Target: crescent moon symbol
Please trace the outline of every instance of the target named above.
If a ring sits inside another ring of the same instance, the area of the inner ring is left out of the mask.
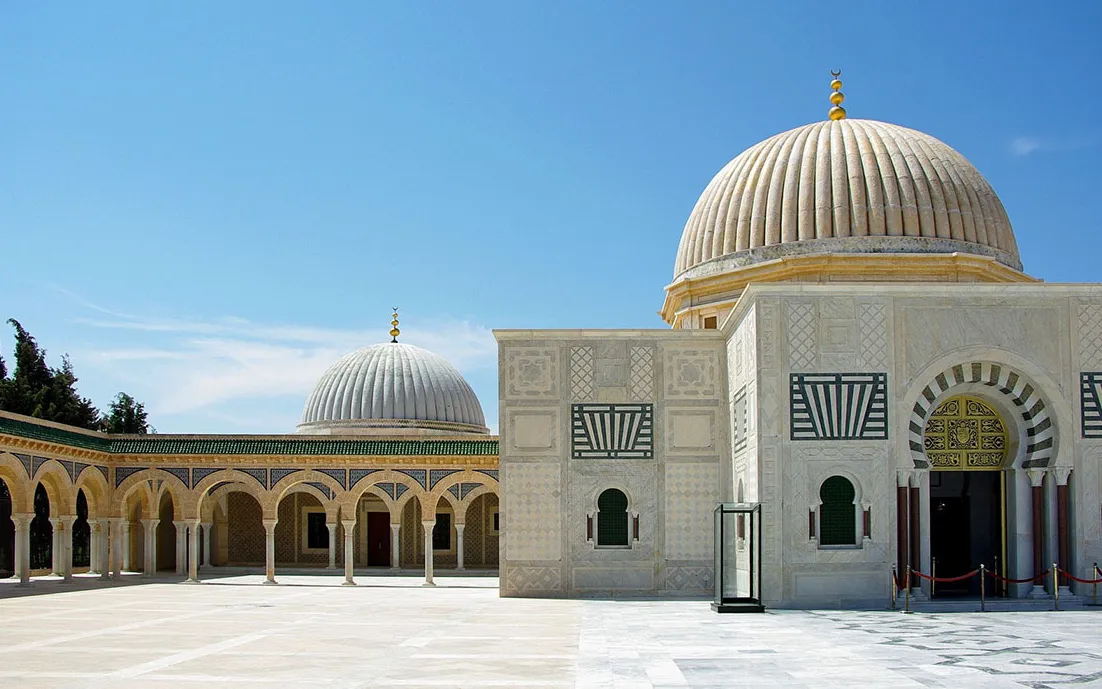
[[[841,70],[837,70],[837,71],[832,69],[831,71],[831,75],[836,78],[840,76],[841,74]]]

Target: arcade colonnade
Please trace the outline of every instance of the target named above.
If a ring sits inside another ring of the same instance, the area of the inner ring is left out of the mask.
[[[275,583],[276,566],[324,566],[330,570],[343,563],[346,584],[354,584],[354,567],[423,568],[426,584],[433,583],[434,567],[496,569],[498,557],[498,489],[496,439],[492,439],[494,455],[471,458],[476,468],[457,466],[456,457],[447,458],[451,466],[432,466],[437,457],[418,457],[420,466],[365,466],[348,463],[336,469],[330,459],[324,467],[246,466],[219,468],[174,461],[170,467],[136,467],[45,456],[6,446],[9,439],[0,433],[0,521],[12,523],[0,528],[0,570],[8,569],[24,583],[46,567],[58,577],[73,578],[75,550],[82,554],[78,566],[107,579],[135,569],[148,576],[167,569],[197,582],[201,565],[264,565],[267,583]]]

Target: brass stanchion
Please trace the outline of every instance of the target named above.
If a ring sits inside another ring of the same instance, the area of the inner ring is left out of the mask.
[[[905,613],[910,614],[911,612],[910,607],[911,573],[912,567],[908,565],[905,583]]]
[[[1054,610],[1059,610],[1059,570],[1056,563],[1052,563],[1052,581],[1054,600]]]
[[[891,609],[895,610],[897,606],[896,600],[898,592],[898,581],[895,566],[893,566],[891,570],[891,578],[890,582],[891,586]]]
[[[985,612],[985,564],[981,563],[980,570],[980,583],[981,605],[981,612]]]
[[[1098,585],[1097,580],[1102,577],[1099,576],[1099,568],[1097,563],[1093,563],[1093,578],[1095,581],[1093,584],[1093,604],[1096,605],[1098,604]]]
[[[936,576],[936,558],[932,558],[931,565],[930,592],[930,597],[932,600],[935,596]]]

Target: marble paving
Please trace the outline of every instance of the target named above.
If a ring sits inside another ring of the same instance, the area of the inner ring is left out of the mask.
[[[197,585],[127,576],[122,585],[78,578],[72,584],[44,578],[26,588],[0,581],[0,687],[38,688],[77,687],[572,687],[1102,687],[1102,611],[929,614],[904,615],[898,612],[772,611],[762,615],[716,615],[704,601],[644,601],[500,599],[492,577],[439,577],[437,588],[424,588],[414,576],[358,576],[359,587],[340,587],[342,577],[317,574],[280,574],[280,586],[263,586],[261,575],[228,575]]]

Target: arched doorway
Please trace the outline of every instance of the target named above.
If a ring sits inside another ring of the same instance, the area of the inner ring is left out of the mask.
[[[212,564],[264,566],[266,557],[266,534],[263,522],[263,510],[261,505],[253,495],[243,490],[231,490],[218,500],[214,512],[213,541],[211,557]]]
[[[985,565],[988,570],[1005,573],[1007,569],[1007,495],[1005,469],[1011,446],[1011,437],[1002,415],[991,402],[972,395],[956,395],[939,404],[931,414],[924,429],[923,442],[931,470],[929,501],[931,562],[938,578],[960,576]],[[977,576],[958,582],[938,584],[938,595],[978,595],[980,585]]]
[[[53,526],[50,520],[50,501],[46,490],[40,482],[35,489],[33,505],[34,514],[30,529],[30,569],[35,570],[47,570],[52,568],[53,562]]]
[[[485,493],[473,499],[467,507],[465,518],[465,544],[464,563],[467,568],[478,568],[493,569],[498,567],[500,527],[499,509],[497,496],[492,493]]]
[[[12,576],[14,572],[15,528],[11,519],[12,511],[12,503],[11,494],[8,486],[4,480],[0,478],[0,577]]]
[[[88,520],[88,502],[83,489],[78,491],[76,503],[76,518],[73,523],[71,536],[72,540],[72,564],[74,568],[89,568],[91,561],[91,530]]]
[[[156,559],[155,568],[159,570],[166,570],[171,571],[176,569],[176,548],[177,532],[174,522],[175,508],[171,494],[166,491],[160,498],[158,509],[158,520],[156,528],[156,541],[155,545]]]

